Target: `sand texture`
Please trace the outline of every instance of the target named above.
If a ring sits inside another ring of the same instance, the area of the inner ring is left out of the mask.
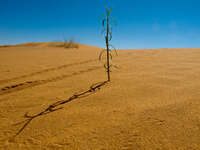
[[[113,63],[119,66],[119,69],[113,68],[111,74],[111,82],[104,85],[97,89],[63,104],[60,103],[53,111],[48,110],[47,113],[39,115],[28,122],[30,115],[35,115],[43,111],[53,104],[62,100],[66,100],[75,95],[88,90],[92,84],[106,81],[106,74],[102,64],[98,60],[98,55],[102,49],[85,45],[81,45],[79,49],[69,49],[54,47],[50,47],[43,45],[30,46],[4,47],[0,48],[0,149],[3,150],[200,150],[200,49],[173,49],[143,50],[120,50],[117,56],[113,56]]]

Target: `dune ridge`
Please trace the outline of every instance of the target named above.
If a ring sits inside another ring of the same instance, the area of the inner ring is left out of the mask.
[[[64,47],[64,44],[68,42],[31,42],[29,43],[24,43],[13,45],[0,45],[0,48],[6,48],[15,47],[13,48],[18,47],[37,47],[35,48],[40,47],[40,48],[44,47],[42,48],[47,47],[62,47],[60,48]],[[73,43],[75,44],[82,47],[93,47],[95,46],[85,45],[87,44],[82,44],[74,42]]]

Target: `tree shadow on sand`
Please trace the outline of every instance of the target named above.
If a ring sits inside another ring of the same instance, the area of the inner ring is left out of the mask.
[[[15,125],[24,124],[20,130],[12,137],[14,138],[18,136],[31,122],[34,119],[43,115],[45,115],[61,109],[64,107],[60,107],[58,106],[62,106],[62,105],[72,101],[73,100],[80,98],[86,97],[94,93],[98,90],[100,90],[102,86],[103,86],[107,83],[109,82],[107,81],[102,81],[104,82],[99,82],[92,85],[90,87],[88,90],[75,94],[72,94],[74,95],[65,100],[61,100],[54,103],[50,105],[43,111],[37,114],[33,115],[28,115],[28,113],[25,114],[24,117],[27,118],[27,119],[21,122],[15,124]]]

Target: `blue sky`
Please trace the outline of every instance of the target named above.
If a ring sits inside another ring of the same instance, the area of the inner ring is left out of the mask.
[[[200,13],[199,8],[200,4],[200,0],[0,0],[0,44],[12,44],[28,42],[47,41],[59,41],[72,38],[81,43],[104,47],[104,38],[101,33],[101,21],[98,17],[105,13],[104,7],[109,6],[113,6],[112,16],[117,20],[117,26],[113,28],[113,37],[112,44],[119,49],[154,48],[193,48],[200,47]]]

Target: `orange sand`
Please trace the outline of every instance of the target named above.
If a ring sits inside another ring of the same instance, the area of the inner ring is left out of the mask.
[[[48,114],[40,116],[32,120],[20,134],[14,138],[15,134],[23,127],[24,114],[34,115],[44,110],[50,105],[55,102],[69,98],[74,94],[87,90],[92,84],[106,80],[106,74],[102,64],[98,60],[98,55],[101,49],[94,47],[83,45],[78,49],[69,49],[49,47],[44,44],[39,46],[24,46],[0,48],[0,149],[5,150],[77,150],[200,150],[200,83],[199,79],[200,73],[200,49],[171,49],[149,50],[123,50],[119,51],[119,56],[114,57],[113,63],[118,65],[120,69],[112,68],[111,78],[111,82],[100,88],[101,89],[92,94],[62,105],[63,108]]]

